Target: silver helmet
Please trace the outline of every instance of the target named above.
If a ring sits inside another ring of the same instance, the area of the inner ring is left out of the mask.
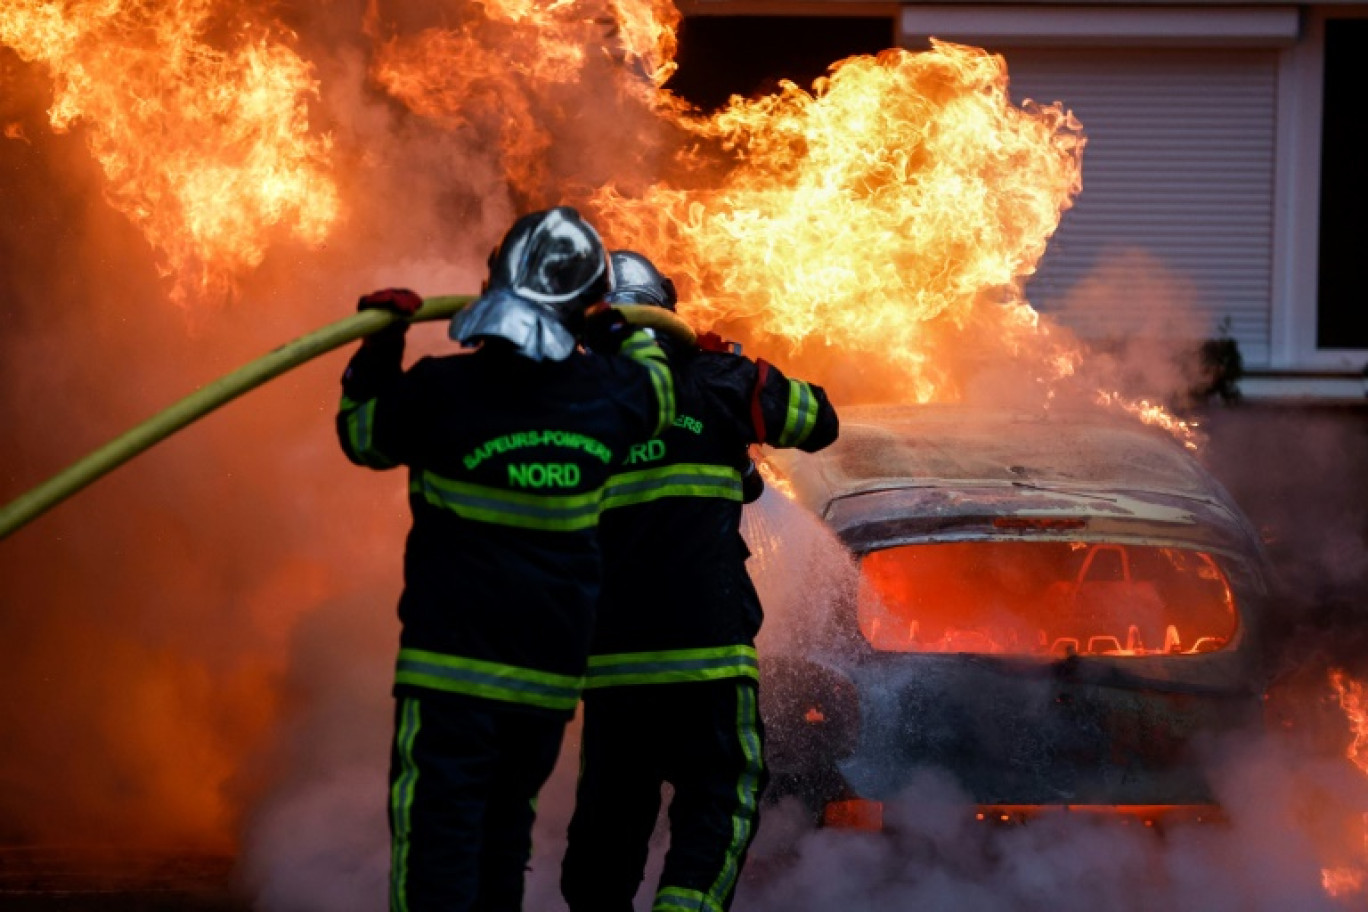
[[[662,274],[648,258],[634,251],[619,250],[612,252],[610,257],[614,288],[604,299],[609,303],[649,304],[674,311],[677,303],[677,293],[672,280]]]
[[[567,326],[612,289],[612,277],[605,248],[595,230],[572,207],[564,206],[523,216],[513,225],[491,257],[488,283],[479,298],[452,318],[449,335],[465,344],[485,337],[498,337],[510,341],[519,353],[533,360],[565,360],[576,348],[576,339]]]

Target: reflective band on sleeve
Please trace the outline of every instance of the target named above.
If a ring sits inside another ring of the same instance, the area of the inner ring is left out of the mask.
[[[595,527],[598,522],[602,493],[601,489],[579,494],[561,495],[511,491],[471,483],[454,481],[426,471],[411,482],[410,490],[434,506],[448,510],[466,519],[505,526],[546,531],[579,531]]]
[[[721,912],[722,906],[700,891],[676,887],[665,887],[660,889],[655,898],[651,912]]]
[[[797,446],[807,439],[815,425],[818,411],[818,402],[808,383],[798,380],[790,380],[788,403],[785,424],[775,443],[781,447],[790,447]]]
[[[637,362],[647,369],[658,406],[658,421],[652,436],[657,436],[673,423],[676,413],[676,408],[673,378],[663,351],[653,337],[644,330],[638,330],[626,339],[620,351],[625,356]]]
[[[618,686],[706,681],[740,677],[758,679],[758,663],[754,646],[735,645],[731,646],[589,656],[584,687],[588,689]]]
[[[401,701],[399,725],[395,735],[400,771],[391,788],[390,803],[392,834],[390,884],[392,912],[408,912],[407,880],[408,863],[411,841],[411,821],[414,796],[419,772],[413,756],[413,746],[421,725],[419,700],[408,698]]]
[[[374,415],[376,400],[372,399],[362,403],[357,403],[345,397],[341,401],[340,411],[344,416],[348,434],[348,442],[351,454],[357,461],[371,468],[385,469],[394,467],[397,463],[374,448],[373,437]]]
[[[579,700],[583,679],[499,663],[404,647],[399,653],[395,683],[559,710],[573,710]]]
[[[678,496],[718,498],[740,502],[743,498],[741,474],[738,470],[725,466],[689,463],[681,463],[619,474],[612,477],[604,488],[602,506],[605,510],[653,501],[661,498]]]

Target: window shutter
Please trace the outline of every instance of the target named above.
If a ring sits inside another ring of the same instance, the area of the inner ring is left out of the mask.
[[[1084,153],[1083,191],[1064,218],[1026,292],[1041,312],[1052,312],[1086,338],[1115,337],[1166,324],[1175,335],[1214,334],[1225,318],[1249,365],[1267,364],[1269,354],[1277,69],[1277,52],[1253,49],[998,49],[1007,59],[1013,100],[1061,101],[1081,119],[1089,143]],[[1171,299],[1195,316],[1195,326],[1181,326],[1146,307],[1171,303]]]

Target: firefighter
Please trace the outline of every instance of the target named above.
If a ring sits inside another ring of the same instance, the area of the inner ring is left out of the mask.
[[[347,367],[337,425],[342,447],[351,462],[377,470],[407,465],[412,526],[407,541],[399,615],[402,627],[394,690],[396,705],[389,788],[392,911],[518,910],[521,904],[536,796],[554,766],[566,722],[578,705],[601,574],[597,527],[603,484],[634,442],[651,438],[673,420],[672,379],[663,354],[647,332],[628,335],[614,310],[601,322],[583,316],[612,286],[607,254],[594,230],[567,206],[519,218],[492,256],[483,296],[451,321],[450,336],[474,352],[420,360],[406,372],[401,367],[407,323],[402,320],[365,341]],[[410,316],[422,302],[412,291],[390,289],[361,297],[360,309],[385,308]],[[578,349],[572,326],[602,347],[625,335],[624,357],[593,357]]]
[[[665,782],[671,783],[670,846],[652,908],[658,911],[728,909],[754,830],[765,774],[754,639],[763,619],[759,599],[744,565],[749,553],[740,534],[743,498],[760,496],[748,445],[759,443],[815,451],[837,439],[838,417],[820,387],[787,378],[773,366],[727,350],[714,335],[697,348],[662,340],[676,378],[677,416],[664,434],[629,449],[606,488],[601,529],[605,574],[586,680],[580,777],[560,886],[572,912],[630,912],[643,872]],[[676,290],[645,257],[628,250],[611,254],[616,286],[608,300],[675,308]]]

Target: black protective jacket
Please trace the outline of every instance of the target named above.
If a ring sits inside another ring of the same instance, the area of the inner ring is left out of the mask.
[[[388,330],[364,344],[347,367],[337,425],[342,448],[352,462],[378,470],[407,465],[413,522],[405,554],[405,585],[399,608],[402,630],[395,693],[447,692],[569,713],[578,702],[600,583],[601,565],[597,531],[605,481],[635,443],[649,438],[674,419],[672,379],[659,346],[644,332],[628,337],[621,357],[606,358],[577,352],[562,362],[534,362],[495,342],[474,353],[419,360],[408,372],[402,371],[403,332]]]
[[[617,465],[606,491],[600,533],[604,550],[604,579],[587,678],[588,688],[757,676],[754,638],[763,620],[760,601],[744,565],[749,554],[739,532],[742,507],[742,473],[748,462],[748,445],[758,443],[816,451],[836,440],[838,418],[821,387],[787,378],[773,366],[730,353],[680,349],[667,339],[678,411],[672,425],[656,439],[631,447]]]

